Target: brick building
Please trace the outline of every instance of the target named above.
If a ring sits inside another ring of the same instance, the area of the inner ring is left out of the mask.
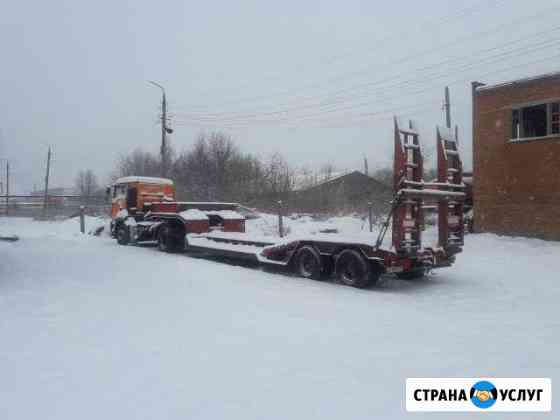
[[[560,72],[491,86],[486,86],[473,81],[473,121],[474,227],[476,231],[536,237],[560,240]]]

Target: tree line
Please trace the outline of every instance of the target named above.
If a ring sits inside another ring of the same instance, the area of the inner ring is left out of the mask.
[[[257,197],[281,197],[288,193],[297,189],[302,190],[319,184],[330,179],[340,173],[332,163],[327,163],[317,169],[297,168],[289,164],[283,156],[277,153],[265,158],[241,151],[230,136],[222,132],[200,133],[191,147],[178,153],[168,146],[166,159],[167,165],[165,176],[174,180],[178,199],[192,201],[222,201],[249,202]],[[111,176],[112,180],[129,175],[161,177],[163,170],[159,153],[153,153],[141,149],[137,149],[118,158]],[[80,171],[75,182],[76,191],[84,197],[99,195],[101,190],[94,172],[89,169]],[[373,171],[372,177],[390,186],[392,185],[392,168],[384,167]]]
[[[178,199],[193,201],[249,201],[254,197],[269,193],[280,194],[290,191],[294,188],[294,170],[280,154],[276,153],[265,159],[241,151],[229,135],[219,132],[200,134],[192,147],[177,154],[170,149],[166,161],[170,163],[165,175],[175,181]],[[131,154],[118,158],[114,173],[114,178],[131,175],[146,176],[162,176],[161,158],[157,155],[137,148]]]

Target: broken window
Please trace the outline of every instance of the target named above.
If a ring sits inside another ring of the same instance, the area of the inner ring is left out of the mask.
[[[551,135],[560,134],[560,103],[556,102],[554,103],[546,103],[517,108],[512,110],[512,139],[545,137]]]

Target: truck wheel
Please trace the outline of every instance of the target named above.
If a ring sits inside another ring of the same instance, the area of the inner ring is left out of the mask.
[[[346,249],[339,254],[335,264],[335,271],[337,279],[342,283],[349,286],[360,288],[365,288],[374,284],[377,279],[375,274],[371,271],[369,263],[358,251],[351,249]]]
[[[165,252],[174,253],[184,251],[185,245],[184,233],[179,231],[171,225],[166,223],[161,226],[158,232],[157,241],[158,239],[158,247],[161,251]]]
[[[121,245],[128,245],[130,242],[130,232],[127,226],[122,224],[121,224],[117,227],[116,234],[117,242]]]
[[[408,280],[413,280],[423,278],[426,274],[426,269],[424,268],[417,268],[404,272],[396,273],[396,275],[399,279]]]
[[[158,244],[158,248],[160,251],[167,252],[171,252],[170,249],[169,243],[170,239],[169,236],[169,232],[170,230],[168,224],[163,224],[158,231],[157,240]]]
[[[317,250],[311,246],[307,245],[299,249],[296,255],[295,261],[297,273],[302,277],[316,280],[320,280],[322,275],[322,264],[321,257]]]

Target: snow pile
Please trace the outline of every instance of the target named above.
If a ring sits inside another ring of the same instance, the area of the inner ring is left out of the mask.
[[[364,241],[371,242],[376,240],[379,229],[379,225],[374,226],[373,232],[369,232],[369,223],[367,219],[351,216],[333,217],[323,220],[316,220],[311,217],[306,215],[299,217],[295,215],[291,217],[283,217],[283,223],[285,235],[284,239],[287,240],[309,238],[332,240],[343,238],[352,241]],[[261,213],[259,218],[246,221],[246,232],[250,235],[261,237],[265,237],[269,240],[279,239],[278,220],[278,216],[271,214]]]
[[[108,225],[110,221],[106,218],[90,216],[85,215],[85,231],[87,235],[82,235],[80,231],[80,218],[76,217],[70,218],[63,221],[37,221],[30,218],[0,218],[0,231],[4,234],[18,235],[22,240],[28,238],[52,238],[54,237],[64,239],[79,238],[85,236],[93,235],[99,228],[103,227],[103,234],[108,235],[109,230]]]
[[[237,212],[230,210],[211,210],[213,211],[208,211],[204,212],[208,215],[211,215],[218,216],[225,220],[243,220],[246,218]]]
[[[128,213],[127,209],[121,209],[116,213],[115,218],[118,219],[124,219],[128,217]]]
[[[197,209],[190,209],[179,213],[180,216],[184,219],[188,221],[204,221],[208,220],[208,216],[203,212]]]

